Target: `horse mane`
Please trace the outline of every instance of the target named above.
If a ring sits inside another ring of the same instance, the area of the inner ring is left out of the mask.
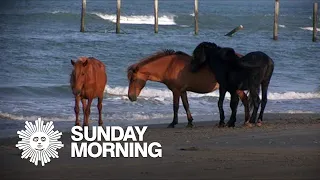
[[[208,50],[208,49],[210,50],[209,53],[214,53],[221,49],[223,47],[221,47],[216,44],[212,42],[210,42],[204,41],[197,45],[195,49],[193,50],[192,55],[194,57],[200,57],[205,49]]]
[[[93,57],[81,56],[79,57],[78,57],[77,61],[85,62],[86,60],[90,60],[97,59]]]
[[[218,50],[222,48],[216,44],[212,42],[203,41],[205,42],[201,42],[196,48],[209,48],[218,49]]]
[[[176,51],[172,49],[166,49],[159,51],[145,58],[144,58],[138,62],[129,66],[127,69],[128,79],[131,79],[132,73],[133,73],[140,67],[144,65],[159,59],[159,58],[170,55],[180,55],[191,56],[186,53],[181,51]]]
[[[85,56],[80,56],[82,57],[78,57],[78,61],[84,62],[85,60],[89,59],[89,58]]]

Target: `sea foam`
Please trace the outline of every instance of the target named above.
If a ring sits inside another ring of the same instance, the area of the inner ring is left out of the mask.
[[[318,92],[297,92],[289,91],[287,92],[268,92],[268,99],[271,100],[286,100],[305,99],[316,99],[320,98],[320,93]],[[147,87],[141,90],[140,97],[158,98],[158,100],[162,98],[172,98],[172,92],[168,89],[163,89],[149,88]],[[128,92],[128,87],[111,87],[107,85],[105,90],[108,94],[120,96],[127,96]],[[203,97],[219,97],[219,93],[218,91],[214,91],[209,93],[203,94],[188,92],[188,97],[198,98]],[[230,98],[230,93],[226,93],[226,98]]]
[[[120,23],[123,24],[154,24],[154,16],[152,15],[133,15],[129,16],[121,16],[120,19]],[[175,15],[163,15],[158,17],[158,24],[161,25],[176,25],[175,21],[174,20]],[[113,15],[100,13],[91,13],[105,20],[112,21],[110,22],[116,23],[116,16],[114,13]]]
[[[300,27],[300,29],[306,30],[313,31],[313,27]],[[317,28],[317,31],[320,31],[320,28]]]

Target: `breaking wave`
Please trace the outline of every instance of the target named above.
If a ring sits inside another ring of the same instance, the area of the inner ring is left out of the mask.
[[[269,92],[268,95],[268,99],[271,100],[285,100],[306,99],[316,99],[320,98],[320,93],[318,92],[296,92],[290,91],[288,92],[280,92],[282,93],[274,92]],[[172,98],[172,93],[170,90],[166,89],[158,89],[145,87],[141,92],[140,96],[143,97],[147,97],[160,98],[158,97],[167,98]],[[120,96],[127,96],[128,91],[128,87],[110,87],[108,84],[105,90],[108,94]],[[204,94],[200,94],[191,92],[188,92],[188,97],[200,98],[201,97],[219,97],[219,93],[218,91],[214,91],[214,92]],[[230,96],[227,92],[226,97],[226,98],[230,98]]]
[[[173,116],[170,114],[157,113],[153,113],[147,114],[149,113],[139,112],[136,113],[128,112],[127,113],[123,112],[120,117],[119,114],[103,114],[104,119],[111,122],[126,121],[130,120],[134,121],[135,120],[137,121],[153,119],[167,118],[171,118]],[[40,116],[29,115],[20,115],[11,113],[1,112],[0,113],[0,119],[14,120],[23,121],[34,121],[40,117]],[[42,120],[47,121],[56,121],[54,122],[61,121],[66,121],[71,122],[75,121],[75,115],[71,114],[73,115],[61,116],[42,116],[41,115]],[[93,112],[90,117],[90,121],[91,120],[97,121],[97,117]],[[180,117],[181,116],[185,115],[183,113],[179,113]]]
[[[154,16],[152,15],[133,15],[129,16],[121,16],[120,19],[120,23],[123,24],[149,24],[153,25],[154,23]],[[158,24],[161,25],[176,25],[175,21],[174,20],[175,15],[163,15],[158,17]],[[114,13],[113,15],[100,13],[91,13],[105,20],[112,21],[110,22],[116,23],[116,16]]]
[[[300,27],[300,29],[306,30],[313,31],[313,27]],[[320,31],[320,28],[317,28],[317,31]]]

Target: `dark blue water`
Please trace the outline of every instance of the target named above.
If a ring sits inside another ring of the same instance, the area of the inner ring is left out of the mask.
[[[292,113],[320,113],[320,46],[319,42],[312,42],[312,18],[313,0],[284,0],[280,1],[279,36],[279,41],[272,40],[274,1],[270,0],[258,0],[254,1],[240,0],[227,0],[223,1],[203,0],[199,1],[199,35],[194,36],[193,15],[194,0],[164,0],[159,2],[159,33],[154,35],[153,24],[153,0],[122,0],[121,19],[121,34],[115,34],[116,6],[116,0],[92,0],[87,2],[87,11],[85,33],[80,33],[80,21],[81,1],[77,0],[24,0],[5,0],[0,2],[0,92],[0,135],[5,135],[19,127],[27,120],[34,121],[40,116],[45,120],[62,121],[72,125],[74,118],[73,108],[74,102],[69,85],[69,75],[72,69],[70,60],[82,56],[93,56],[103,61],[107,67],[108,81],[103,109],[104,124],[157,123],[166,123],[172,120],[172,94],[163,84],[148,82],[137,102],[131,103],[126,96],[128,84],[126,73],[126,68],[139,60],[160,50],[169,48],[184,51],[190,54],[201,41],[211,41],[221,46],[233,47],[236,51],[243,54],[258,50],[265,52],[275,61],[275,69],[269,89],[269,100],[267,105],[266,112]],[[218,119],[216,106],[217,102],[218,91],[204,95],[189,93],[191,111],[193,115],[213,115],[213,119]],[[244,29],[235,34],[232,38],[223,36],[238,25],[243,25]],[[94,101],[91,119],[94,124],[97,120],[96,103]],[[181,104],[179,115],[184,116],[184,111]],[[229,112],[228,99],[224,109]],[[243,112],[243,107],[239,107],[239,113]],[[185,122],[185,117],[180,117],[181,121]]]

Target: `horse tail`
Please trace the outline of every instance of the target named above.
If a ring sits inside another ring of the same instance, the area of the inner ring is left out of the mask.
[[[247,87],[248,91],[248,95],[249,111],[253,110],[254,107],[259,105],[259,101],[260,83],[261,83],[260,81],[259,74],[254,73],[249,76]]]
[[[258,90],[256,87],[250,87],[248,91],[248,95],[246,96],[248,96],[249,112],[252,112],[253,108],[254,109],[257,97],[259,95]]]
[[[274,63],[273,58],[272,60],[269,56],[268,58],[268,62],[267,75],[269,79],[270,82],[270,80],[274,70]]]
[[[70,75],[70,80],[69,81],[71,89],[73,90],[74,84],[74,70],[73,70]]]

